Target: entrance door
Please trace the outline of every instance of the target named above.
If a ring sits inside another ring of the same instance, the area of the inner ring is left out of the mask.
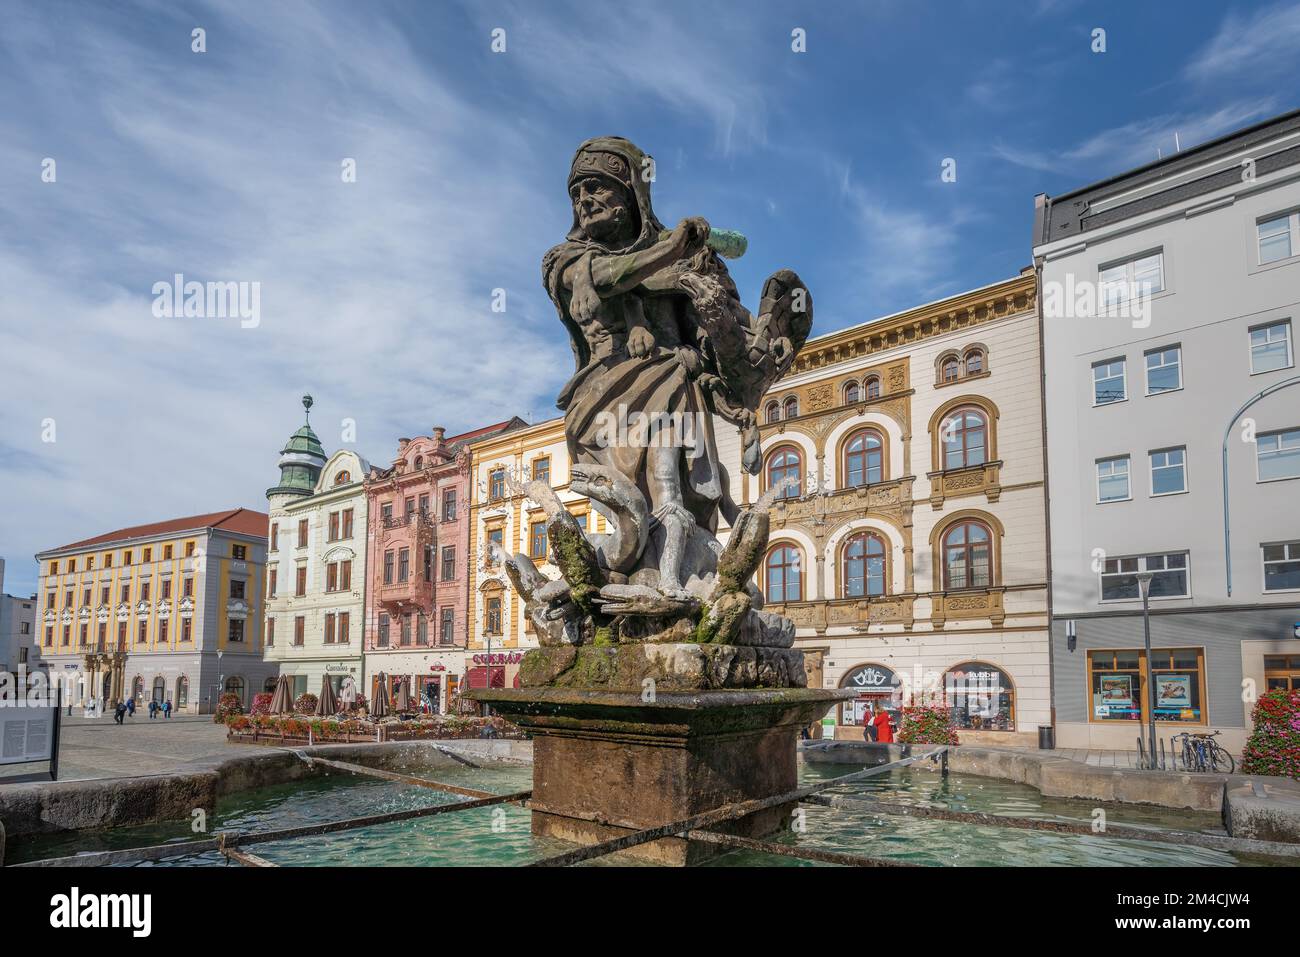
[[[152,690],[152,700],[159,705],[163,704],[166,698],[165,679],[160,676],[155,678]]]
[[[112,672],[106,672],[103,677],[101,692],[101,696],[102,702],[106,705],[110,702],[112,683]]]
[[[423,712],[429,714],[440,714],[441,694],[441,678],[436,676],[423,676],[421,680],[420,695],[420,707]]]

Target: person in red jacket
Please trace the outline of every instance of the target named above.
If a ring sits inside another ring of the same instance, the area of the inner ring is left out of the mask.
[[[872,723],[876,729],[876,743],[892,743],[894,740],[890,718],[886,710],[882,708],[877,711]]]

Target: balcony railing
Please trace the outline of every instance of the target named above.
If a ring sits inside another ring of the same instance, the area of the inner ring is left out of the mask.
[[[401,515],[383,517],[381,521],[384,528],[388,529],[404,527],[413,524],[433,525],[433,519],[429,511],[417,509]]]

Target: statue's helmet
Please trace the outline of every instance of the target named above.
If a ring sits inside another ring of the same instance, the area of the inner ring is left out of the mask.
[[[653,212],[650,191],[650,179],[653,169],[653,159],[625,138],[607,136],[589,139],[579,146],[572,161],[568,184],[570,191],[579,180],[592,176],[603,178],[618,185],[634,200],[634,207],[631,211],[635,218],[635,240],[616,252],[631,252],[646,248],[656,242],[664,228]],[[575,209],[572,226],[567,239],[580,242],[589,239],[580,225]]]

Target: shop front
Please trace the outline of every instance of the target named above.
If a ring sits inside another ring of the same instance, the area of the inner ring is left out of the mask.
[[[386,681],[390,704],[394,701],[401,683],[407,681],[413,708],[426,715],[444,714],[449,713],[458,694],[464,668],[464,654],[461,649],[443,651],[370,652],[367,657],[368,692],[372,700],[377,690],[381,673]]]
[[[491,687],[496,688],[520,688],[519,668],[522,657],[522,652],[509,652],[488,654],[479,653],[472,655],[470,668],[467,673],[468,684],[471,689]]]
[[[901,724],[901,710],[904,704],[904,686],[901,678],[891,668],[875,663],[865,663],[851,669],[840,681],[840,687],[851,689],[855,692],[855,697],[840,704],[839,725],[861,727],[869,720],[871,715],[883,710],[889,713],[895,728]]]

